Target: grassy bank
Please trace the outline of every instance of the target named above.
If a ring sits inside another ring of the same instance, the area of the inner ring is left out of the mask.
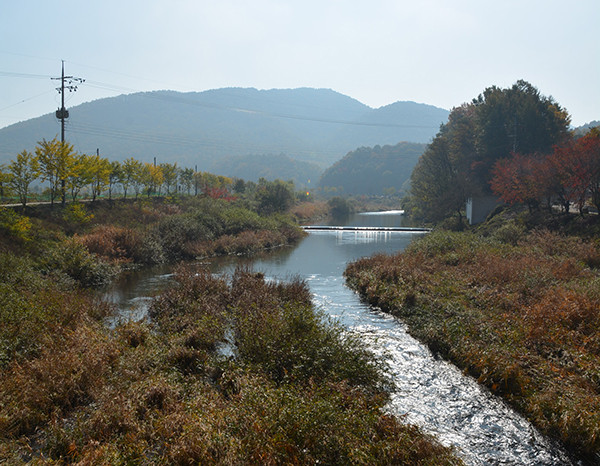
[[[208,198],[106,202],[0,211],[0,463],[5,464],[386,464],[453,465],[461,463],[448,448],[384,411],[391,384],[384,374],[381,360],[369,351],[360,340],[323,316],[313,305],[305,282],[273,283],[248,270],[238,270],[231,278],[214,277],[204,270],[180,266],[174,286],[153,300],[147,321],[122,323],[113,328],[104,323],[115,311],[90,291],[125,268],[224,254],[250,254],[258,250],[290,244],[304,234],[286,214],[260,215],[244,204]]]
[[[41,272],[59,275],[63,281],[72,281],[85,287],[94,287],[108,282],[121,270],[126,268],[196,259],[209,256],[233,254],[251,254],[260,250],[284,246],[298,241],[304,234],[288,214],[260,215],[242,202],[234,202],[206,197],[183,197],[170,199],[155,198],[132,200],[99,201],[94,203],[28,207],[24,209],[0,209],[0,250],[32,258]]]
[[[348,283],[370,302],[406,321],[412,334],[429,345],[432,350],[449,359],[508,401],[545,433],[559,440],[570,450],[588,458],[599,458],[600,442],[600,249],[597,242],[544,231],[527,233],[513,224],[508,224],[486,237],[472,233],[435,232],[412,244],[405,252],[392,256],[381,255],[360,260],[349,265],[345,273]]]
[[[358,339],[327,320],[312,307],[308,286],[299,280],[286,283],[265,282],[262,275],[239,269],[230,280],[215,277],[202,270],[180,268],[175,285],[153,301],[148,322],[126,323],[110,330],[101,323],[109,310],[83,291],[65,291],[54,281],[35,273],[32,265],[5,254],[0,256],[0,274],[3,291],[0,306],[2,355],[0,367],[0,458],[10,464],[273,464],[461,464],[449,451],[412,426],[408,426],[383,411],[390,382],[383,375],[381,363]]]

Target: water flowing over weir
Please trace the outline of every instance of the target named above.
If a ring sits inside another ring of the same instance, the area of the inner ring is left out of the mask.
[[[383,355],[389,363],[390,372],[397,386],[389,406],[390,412],[405,417],[406,421],[420,426],[424,431],[434,434],[443,444],[454,446],[467,465],[566,465],[573,464],[565,453],[536,431],[530,424],[501,401],[450,364],[434,357],[427,348],[409,335],[404,324],[397,319],[363,303],[353,291],[346,287],[342,274],[348,261],[380,252],[391,253],[404,249],[410,242],[426,232],[393,230],[401,226],[401,216],[386,214],[362,214],[349,219],[347,225],[364,228],[314,230],[296,247],[279,250],[259,259],[237,258],[222,258],[211,262],[211,268],[216,273],[230,273],[240,264],[250,265],[271,279],[285,279],[296,275],[308,281],[317,306],[349,328],[360,333],[370,344],[374,351]],[[142,276],[136,283],[130,282],[127,289],[115,289],[111,297],[133,318],[143,314],[151,289],[159,289],[170,280],[169,270],[161,269]]]

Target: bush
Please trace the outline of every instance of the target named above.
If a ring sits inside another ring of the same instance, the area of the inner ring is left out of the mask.
[[[49,273],[61,272],[77,283],[84,287],[96,287],[106,284],[116,275],[117,271],[115,267],[99,258],[97,255],[89,253],[85,246],[75,239],[66,239],[51,249],[46,256],[41,259],[44,268]]]

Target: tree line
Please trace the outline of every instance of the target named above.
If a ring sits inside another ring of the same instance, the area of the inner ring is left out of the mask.
[[[419,160],[411,176],[411,194],[407,205],[416,217],[429,221],[438,221],[454,214],[462,218],[466,200],[471,197],[497,195],[509,202],[539,203],[543,194],[553,202],[578,202],[581,206],[598,183],[591,160],[598,160],[596,132],[579,141],[570,130],[570,118],[567,111],[550,97],[543,96],[531,83],[521,80],[508,88],[489,87],[473,101],[452,109],[447,124],[442,125],[438,133]],[[542,168],[538,161],[546,161],[546,171],[552,167],[554,177],[543,190],[537,183],[542,177]],[[536,180],[537,192],[533,193],[532,179]],[[529,180],[525,179],[524,173],[529,173]],[[595,152],[587,147],[595,145]],[[530,191],[526,194],[522,193],[523,189]]]
[[[11,195],[17,196],[22,205],[26,206],[31,197],[31,188],[34,182],[47,183],[47,190],[52,204],[59,200],[64,204],[68,198],[74,202],[84,190],[94,200],[105,193],[110,200],[118,189],[123,197],[159,194],[170,195],[176,193],[191,195],[205,194],[211,197],[231,199],[233,194],[255,191],[257,199],[263,206],[263,210],[278,211],[288,207],[294,198],[294,190],[293,183],[277,180],[272,183],[262,178],[257,184],[188,168],[178,167],[176,163],[151,164],[142,162],[131,157],[122,162],[109,160],[98,155],[78,154],[70,143],[60,141],[55,138],[49,141],[44,139],[38,143],[33,153],[25,150],[20,153],[6,166],[0,166],[0,197]]]

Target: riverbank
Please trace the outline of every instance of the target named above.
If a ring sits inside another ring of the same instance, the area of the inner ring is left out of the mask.
[[[298,280],[287,283],[266,282],[262,275],[239,269],[230,280],[193,268],[178,270],[177,284],[152,301],[149,321],[129,322],[110,329],[101,324],[111,309],[81,291],[64,292],[56,283],[35,274],[23,263],[7,262],[4,255],[0,275],[14,303],[20,297],[20,308],[9,311],[2,305],[0,340],[12,343],[13,352],[4,355],[0,369],[0,457],[9,463],[62,464],[197,464],[382,464],[459,465],[461,461],[421,431],[384,412],[390,381],[383,375],[381,361],[356,337],[328,321],[312,306],[307,285]]]
[[[32,258],[42,273],[62,274],[64,281],[72,281],[84,287],[93,287],[108,283],[121,271],[130,268],[231,254],[242,255],[292,244],[305,235],[291,216],[284,213],[260,215],[243,203],[205,197],[184,197],[180,198],[147,198],[107,201],[98,201],[94,203],[28,207],[24,209],[0,209],[0,250]]]
[[[596,242],[545,231],[530,232],[511,223],[484,235],[471,233],[434,232],[411,245],[403,254],[362,259],[349,265],[345,273],[349,285],[358,291],[368,302],[402,318],[413,335],[425,343],[435,352],[448,359],[505,399],[543,432],[560,441],[571,451],[593,463],[598,462],[600,447],[600,278],[600,250]]]
[[[390,386],[380,361],[358,338],[324,317],[310,301],[310,293],[305,282],[274,283],[251,271],[237,270],[230,279],[214,277],[202,269],[179,269],[175,285],[152,301],[149,320],[105,326],[114,309],[81,286],[94,287],[102,276],[98,263],[119,269],[160,259],[176,259],[209,255],[207,244],[219,245],[215,253],[232,251],[230,242],[242,237],[245,251],[252,251],[265,230],[282,234],[286,240],[296,238],[297,227],[284,216],[258,217],[243,207],[205,200],[191,206],[154,201],[94,209],[77,210],[52,209],[35,215],[5,218],[3,226],[14,225],[1,240],[0,266],[0,458],[10,464],[138,464],[383,464],[456,465],[462,462],[428,435],[385,412]]]

